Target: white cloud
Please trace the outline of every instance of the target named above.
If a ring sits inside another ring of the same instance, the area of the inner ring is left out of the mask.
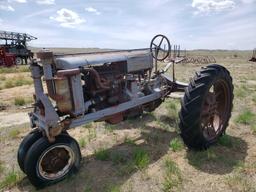
[[[27,0],[13,0],[13,2],[22,3],[27,3]]]
[[[244,3],[249,3],[247,4],[252,3],[256,2],[256,0],[240,0]]]
[[[55,4],[55,0],[37,0],[36,2],[37,4],[48,5]]]
[[[51,16],[50,19],[54,20],[58,22],[59,22],[62,27],[66,27],[73,28],[78,25],[86,22],[86,20],[82,19],[77,13],[71,10],[64,8],[61,9],[57,11],[57,16],[55,17]]]
[[[100,12],[96,9],[92,7],[87,7],[86,9],[85,7],[85,11],[89,12],[94,13],[97,15],[100,15],[102,13]]]
[[[232,9],[234,8],[236,4],[235,3],[233,0],[193,0],[192,3],[192,7],[197,9],[196,14],[201,13],[203,13],[218,12],[227,10]]]
[[[27,0],[6,0],[6,2],[10,3],[14,3],[12,2],[17,3],[27,3]]]
[[[27,0],[0,0],[0,10],[6,11],[10,11],[14,12],[15,10],[12,5],[11,7],[12,2],[13,3],[27,3]]]
[[[0,4],[0,10],[7,11],[15,11],[15,9],[11,6],[10,5]]]

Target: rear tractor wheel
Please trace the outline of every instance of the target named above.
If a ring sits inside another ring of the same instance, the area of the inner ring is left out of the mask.
[[[220,136],[222,136],[228,126],[228,122],[231,116],[232,105],[233,99],[233,88],[232,79],[228,70],[222,66],[215,64],[207,66],[201,69],[190,82],[189,86],[185,90],[185,94],[181,102],[181,109],[179,113],[180,121],[179,125],[181,132],[181,136],[188,147],[194,149],[205,149],[216,142]]]

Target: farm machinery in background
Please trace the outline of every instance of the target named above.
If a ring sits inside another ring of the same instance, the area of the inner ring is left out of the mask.
[[[4,48],[2,47],[0,47],[0,67],[2,66],[6,67],[10,67],[16,65],[15,58],[16,60],[16,58],[15,54],[6,52]]]
[[[173,48],[173,53],[171,53],[172,51],[171,49],[170,54],[173,57],[178,57],[183,59],[180,59],[180,62],[184,64],[192,63],[193,64],[205,64],[216,63],[216,59],[212,56],[207,56],[209,55],[203,56],[194,56],[188,55],[187,50],[182,50],[180,49],[180,45],[174,45]]]
[[[248,61],[256,62],[256,47],[253,51],[252,58]]]
[[[0,66],[4,66],[7,67],[15,65],[27,64],[28,63],[28,59],[30,59],[33,57],[33,53],[27,48],[27,42],[28,42],[32,40],[36,40],[37,38],[28,34],[24,33],[20,33],[4,31],[0,31]]]
[[[161,105],[172,92],[183,92],[184,96],[181,100],[181,108],[179,114],[180,121],[179,126],[182,139],[189,148],[199,150],[205,149],[217,142],[218,138],[224,134],[231,116],[233,97],[233,88],[232,79],[228,70],[222,66],[215,63],[201,68],[188,83],[177,81],[175,75],[175,68],[184,59],[178,53],[179,48],[175,47],[171,53],[171,46],[169,41],[164,35],[157,35],[151,41],[150,48],[144,49],[128,50],[93,53],[86,53],[57,55],[52,52],[45,50],[37,53],[37,59],[33,59],[30,64],[31,75],[33,79],[35,89],[33,110],[29,114],[32,130],[22,141],[18,150],[18,162],[21,169],[28,177],[31,183],[37,187],[44,187],[62,180],[79,169],[81,158],[81,154],[78,142],[68,134],[68,130],[93,121],[104,121],[110,124],[116,124],[127,119],[139,117],[146,112],[151,112]],[[47,86],[42,86],[44,81]],[[169,69],[173,70],[168,74]]]

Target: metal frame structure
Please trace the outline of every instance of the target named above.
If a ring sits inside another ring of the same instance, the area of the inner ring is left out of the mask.
[[[183,91],[187,84],[176,81],[174,77],[170,77],[164,74],[172,65],[174,71],[174,64],[180,61],[174,58],[166,66],[163,71],[156,71],[154,76],[151,80],[152,93],[146,96],[138,97],[132,95],[129,101],[122,103],[117,106],[114,106],[91,113],[85,114],[86,110],[90,104],[83,102],[85,98],[83,98],[80,72],[84,68],[97,65],[102,65],[113,62],[123,61],[136,63],[142,61],[153,64],[153,59],[149,49],[138,49],[136,50],[110,51],[102,53],[94,53],[58,55],[53,55],[53,53],[45,50],[36,54],[40,61],[40,65],[37,61],[32,62],[31,67],[32,77],[34,81],[36,102],[36,106],[42,105],[45,111],[43,115],[35,109],[30,115],[31,123],[32,127],[38,127],[44,131],[50,141],[53,141],[55,136],[59,134],[64,130],[75,127],[94,121],[100,120],[138,106],[144,105],[155,100],[162,99],[171,92],[178,91]],[[48,96],[54,98],[58,98],[58,95],[50,90],[53,86],[55,80],[62,77],[62,78],[71,77],[72,90],[73,96],[73,103],[75,110],[73,113],[73,117],[68,117],[64,118],[59,116]],[[48,90],[48,95],[44,92],[42,81],[42,76],[46,82]],[[163,80],[167,83],[165,88],[161,89],[159,85]],[[53,76],[54,69],[57,77]],[[157,62],[155,64],[157,67]]]

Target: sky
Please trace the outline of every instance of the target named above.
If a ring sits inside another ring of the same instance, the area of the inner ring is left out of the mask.
[[[149,47],[150,42],[154,35],[163,34],[167,36],[172,44],[180,44],[183,49],[235,49],[248,50],[256,47],[256,0],[71,0],[0,0],[0,30],[22,32],[30,34],[37,37],[37,40],[29,42],[29,46],[44,47],[49,47],[106,48],[125,49]]]

